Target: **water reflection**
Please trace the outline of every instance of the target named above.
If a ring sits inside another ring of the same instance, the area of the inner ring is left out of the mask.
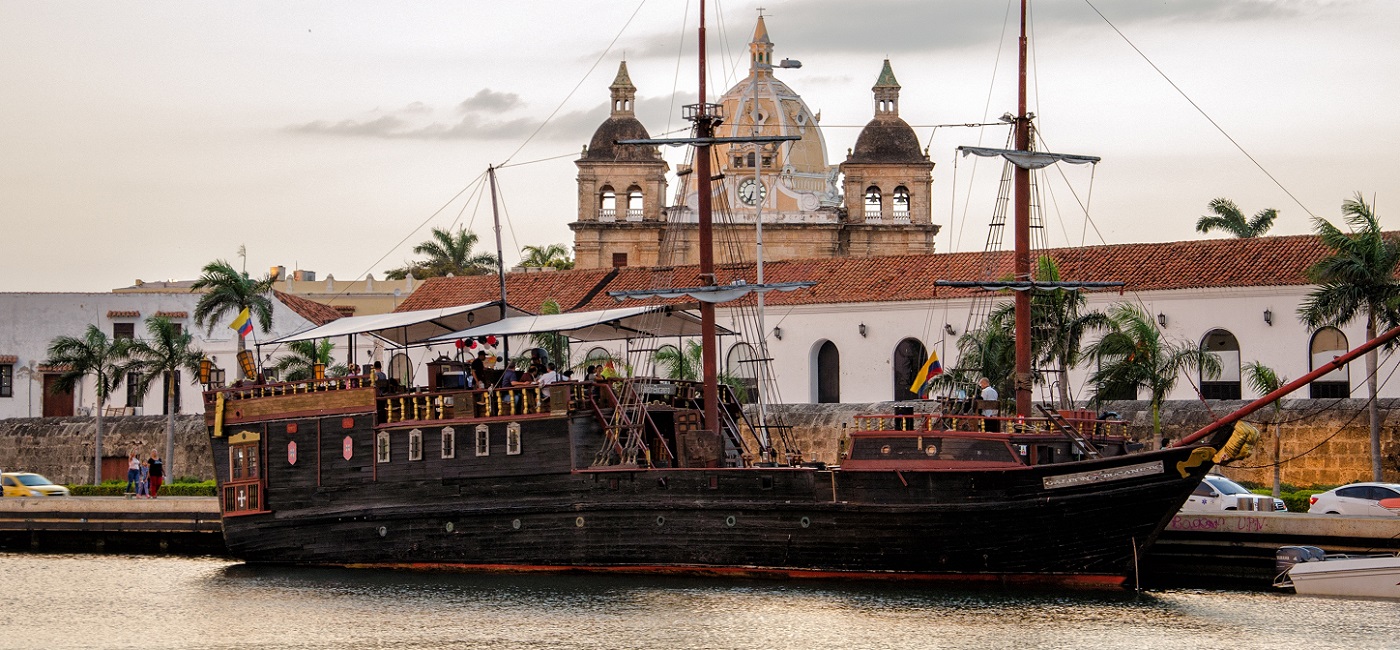
[[[465,574],[248,566],[225,560],[123,556],[0,554],[0,648],[248,648],[324,649],[354,647],[395,648],[790,648],[848,650],[859,648],[1160,648],[1303,649],[1383,647],[1397,639],[1396,603],[1302,598],[1278,594],[1216,591],[1169,591],[1150,594],[970,589],[904,584],[724,580],[612,576]],[[58,606],[34,607],[17,594],[48,594]]]

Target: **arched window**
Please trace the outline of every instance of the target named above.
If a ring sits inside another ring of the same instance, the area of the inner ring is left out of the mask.
[[[616,220],[617,212],[617,197],[615,191],[611,186],[605,185],[600,190],[600,208],[598,218],[599,221],[611,222]]]
[[[600,347],[595,347],[590,349],[585,358],[585,365],[596,365],[612,359],[612,354],[604,348]]]
[[[412,386],[412,365],[408,356],[403,353],[396,353],[391,358],[388,369],[388,375],[390,379],[399,381],[400,385],[407,387]]]
[[[902,185],[896,187],[893,193],[892,204],[892,211],[893,218],[896,223],[908,223],[910,216],[910,196],[908,188]]]
[[[635,185],[628,189],[626,221],[641,221],[643,217],[643,205],[644,203],[642,190]]]
[[[1239,344],[1235,336],[1226,329],[1215,329],[1208,332],[1203,339],[1201,345],[1202,350],[1215,355],[1219,358],[1221,369],[1220,375],[1211,380],[1202,373],[1199,377],[1202,396],[1206,399],[1223,399],[1236,400],[1241,399],[1241,364]]]
[[[1324,327],[1315,332],[1310,343],[1310,370],[1316,369],[1347,351],[1349,347],[1345,334],[1335,327]],[[1350,396],[1350,382],[1348,366],[1345,365],[1311,382],[1309,386],[1310,399],[1326,399],[1345,398]]]
[[[925,346],[916,338],[905,338],[894,349],[892,361],[894,389],[893,396],[894,401],[914,400],[920,396],[910,390],[911,385],[928,356]]]
[[[664,344],[657,347],[652,356],[654,367],[653,371],[656,376],[675,379],[684,379],[684,368],[677,368],[677,364],[683,365],[685,361],[681,358],[680,348],[671,344]]]
[[[815,389],[816,403],[840,403],[840,363],[839,352],[835,344],[828,340],[820,343],[814,351]]]
[[[866,189],[864,198],[865,210],[865,219],[868,221],[879,221],[881,216],[882,195],[879,186],[871,185]]]
[[[758,357],[751,345],[744,343],[737,343],[731,347],[726,357],[725,365],[728,382],[735,390],[736,396],[741,403],[754,403],[759,399],[757,378],[759,370],[758,365],[754,360]]]

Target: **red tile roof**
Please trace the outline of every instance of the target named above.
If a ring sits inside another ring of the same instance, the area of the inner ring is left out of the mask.
[[[136,318],[140,316],[140,312],[133,310],[111,310],[107,312],[107,318]]]
[[[12,365],[18,363],[18,355],[0,355],[0,364],[7,365]]]
[[[1054,257],[1065,280],[1126,282],[1126,291],[1152,291],[1223,287],[1308,286],[1305,270],[1326,253],[1316,236],[1302,235],[1246,239],[1219,239],[1054,249],[1038,253]],[[981,292],[975,289],[940,287],[935,295],[934,280],[978,280],[1007,278],[1012,273],[1010,252],[962,253],[861,258],[827,258],[781,261],[764,264],[766,282],[816,281],[817,287],[785,293],[768,293],[768,305],[826,304],[909,301],[959,297]],[[564,311],[618,306],[607,291],[699,285],[697,265],[668,268],[622,267],[600,290],[592,291],[611,274],[612,269],[507,274],[507,298],[512,305],[535,312],[546,299],[553,298]],[[430,278],[402,303],[396,311],[435,308],[493,300],[499,295],[496,276]],[[716,275],[723,284],[739,278],[755,281],[753,264],[719,266]]]
[[[319,326],[341,318],[342,314],[333,307],[301,297],[275,290],[272,292],[276,298],[288,307],[314,325]]]
[[[183,319],[188,317],[188,312],[184,311],[157,311],[155,316],[160,317],[164,317],[170,319]]]

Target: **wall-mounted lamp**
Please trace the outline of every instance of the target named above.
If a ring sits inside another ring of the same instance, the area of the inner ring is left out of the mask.
[[[956,336],[956,330],[949,324],[945,323],[944,327],[944,331],[950,336]]]
[[[1273,315],[1271,309],[1266,309],[1263,313],[1264,320],[1268,326],[1272,326]]]
[[[781,340],[783,333],[781,327],[773,327],[773,335],[777,340]]]
[[[1166,327],[1167,323],[1167,316],[1163,313],[1159,313],[1157,317],[1157,321],[1161,327]]]
[[[867,327],[864,323],[860,323],[858,327],[859,333],[863,338],[867,336],[868,331]]]

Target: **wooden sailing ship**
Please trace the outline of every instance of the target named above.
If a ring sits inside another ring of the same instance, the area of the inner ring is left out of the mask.
[[[698,320],[673,307],[647,306],[602,313],[509,318],[503,304],[471,306],[482,322],[436,340],[547,331],[586,340],[664,327],[670,335],[699,336],[703,344],[703,382],[635,378],[473,390],[439,385],[391,392],[365,376],[207,390],[206,417],[222,500],[225,538],[232,555],[253,562],[503,570],[601,571],[1120,583],[1209,469],[1231,454],[1232,424],[1253,408],[1230,415],[1171,448],[1143,452],[1089,413],[1052,411],[1032,417],[1029,372],[1029,256],[1026,236],[1024,169],[1017,168],[1016,276],[997,288],[1017,289],[1017,414],[1006,432],[990,432],[980,416],[875,414],[859,417],[838,466],[770,456],[765,427],[750,423],[734,394],[717,382],[715,300],[785,285],[720,286],[715,280],[711,245],[709,149],[722,116],[704,92],[705,8],[701,2],[699,103],[688,107],[698,189],[702,286],[638,292],[618,298],[663,296],[699,302]],[[1014,155],[1030,153],[1023,76]],[[1349,355],[1293,383],[1296,387],[1350,359]],[[401,314],[405,345],[413,314]]]

